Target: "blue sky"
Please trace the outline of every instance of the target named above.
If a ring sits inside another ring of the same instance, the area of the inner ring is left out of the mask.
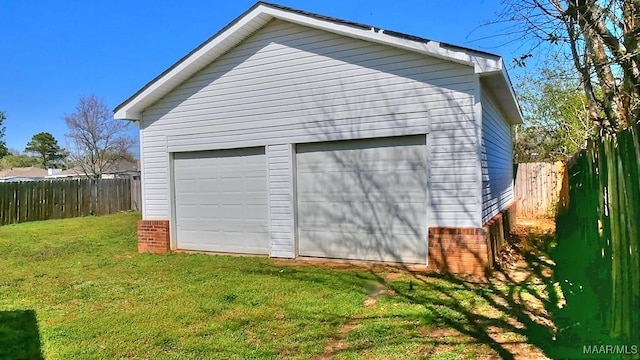
[[[79,98],[92,93],[104,99],[111,110],[164,70],[253,5],[255,1],[240,0],[178,1],[168,0],[155,2],[132,0],[81,1],[77,0],[5,0],[0,2],[1,27],[0,32],[0,110],[6,113],[6,139],[8,147],[22,151],[33,135],[43,131],[51,132],[64,147],[66,127],[62,117],[74,111]],[[480,25],[493,19],[501,9],[500,0],[384,0],[281,0],[273,2],[307,11],[354,21],[499,54],[509,63],[519,52],[512,46],[501,46],[501,40],[493,37],[499,29],[486,26],[474,31]],[[130,131],[137,138],[137,129],[133,126]]]

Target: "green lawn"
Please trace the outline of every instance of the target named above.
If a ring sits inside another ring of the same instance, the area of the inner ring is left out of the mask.
[[[35,222],[0,227],[0,359],[108,359],[129,358],[152,359],[206,359],[333,358],[344,359],[371,358],[397,359],[414,358],[456,359],[528,357],[536,358],[543,354],[535,345],[550,339],[543,326],[529,315],[527,294],[535,301],[540,293],[531,281],[493,281],[481,285],[455,278],[410,273],[384,268],[373,270],[362,268],[333,269],[256,257],[211,256],[200,254],[149,255],[136,253],[135,223],[139,218],[139,213],[123,213],[118,215]]]

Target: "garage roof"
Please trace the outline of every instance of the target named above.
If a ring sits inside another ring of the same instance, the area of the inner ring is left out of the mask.
[[[115,119],[140,120],[143,111],[199,71],[256,32],[272,19],[277,19],[350,37],[383,44],[474,67],[475,72],[491,87],[504,114],[512,124],[522,123],[522,114],[516,98],[502,58],[498,55],[426,39],[415,36],[383,29],[376,27],[312,13],[260,1],[225,27],[159,75],[114,109]]]

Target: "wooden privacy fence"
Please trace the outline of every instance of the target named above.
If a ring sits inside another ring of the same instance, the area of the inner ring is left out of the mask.
[[[538,162],[536,163],[526,163],[516,164],[514,169],[516,174],[515,185],[516,217],[525,218],[532,218],[544,216],[554,216],[559,199],[559,195],[562,188],[562,182],[564,167],[561,162],[551,163],[546,163]]]
[[[611,135],[605,135],[595,140],[589,141],[587,149],[579,153],[568,163],[563,193],[557,217],[557,245],[552,255],[556,263],[554,274],[565,296],[562,319],[566,319],[567,324],[558,324],[559,329],[566,329],[567,337],[574,342],[577,334],[580,344],[637,344],[640,337],[640,271],[640,135],[636,126]],[[626,358],[636,358],[632,353]]]
[[[120,179],[73,179],[69,180],[53,180],[7,183],[0,183],[0,225],[38,220],[55,219],[93,215],[103,215],[131,209],[138,210],[140,198],[140,180]]]

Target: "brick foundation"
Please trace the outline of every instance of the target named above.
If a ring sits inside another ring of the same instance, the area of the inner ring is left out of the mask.
[[[462,274],[484,275],[485,270],[489,261],[486,237],[486,230],[482,228],[429,228],[429,269],[447,273]]]
[[[153,253],[165,253],[170,251],[170,239],[169,220],[140,220],[137,224],[138,252],[142,253],[146,252]]]
[[[469,274],[483,276],[492,268],[496,261],[498,252],[502,249],[509,234],[512,225],[515,221],[515,204],[490,219],[482,228],[429,228],[429,269],[441,272],[460,274]]]

